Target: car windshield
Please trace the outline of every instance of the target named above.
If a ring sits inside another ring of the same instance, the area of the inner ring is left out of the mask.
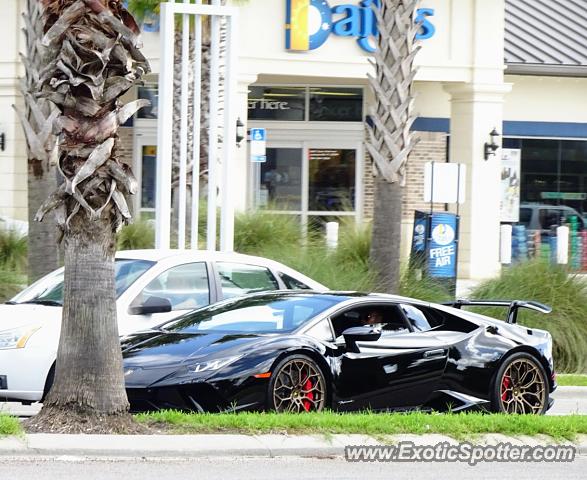
[[[164,325],[164,330],[180,333],[190,333],[214,331],[237,333],[247,332],[264,333],[278,333],[291,332],[334,305],[347,299],[342,296],[312,294],[278,293],[257,296],[243,297],[200,309],[184,316],[173,322]]]
[[[13,304],[30,303],[34,303],[58,306],[63,304],[63,288],[64,270],[60,269],[48,275],[36,283],[27,288],[14,297],[9,303]],[[115,271],[116,293],[117,298],[156,262],[143,260],[117,259],[115,262]]]

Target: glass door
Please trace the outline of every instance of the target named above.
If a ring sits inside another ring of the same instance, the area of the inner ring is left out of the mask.
[[[286,143],[270,143],[267,147],[267,162],[252,165],[251,203],[256,208],[283,214],[297,215],[304,227],[321,229],[326,222],[335,220],[340,221],[342,216],[356,219],[362,207],[362,167],[361,156],[362,148],[360,143],[333,146],[316,142],[288,142]]]
[[[301,145],[297,147],[270,147],[266,149],[266,162],[253,165],[255,171],[254,204],[256,208],[300,214],[303,210],[302,199],[302,161],[303,149]]]
[[[307,222],[310,228],[322,229],[325,223],[332,221],[341,221],[336,217],[355,216],[356,209],[357,163],[357,149],[351,148],[311,148],[307,148],[308,167],[308,195]]]
[[[133,170],[140,186],[139,190],[134,202],[136,217],[151,219],[155,217],[156,185],[156,165],[157,153],[156,138],[149,136],[141,136],[136,138],[135,142]]]

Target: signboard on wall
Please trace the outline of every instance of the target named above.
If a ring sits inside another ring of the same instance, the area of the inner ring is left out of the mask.
[[[374,9],[381,7],[381,0],[362,0],[354,4],[348,3],[331,5],[332,0],[286,0],[286,50],[300,52],[318,49],[323,45],[331,35],[354,38],[359,46],[367,52],[372,53],[376,50],[376,40],[378,33],[377,18]],[[415,38],[423,40],[433,37],[437,29],[429,18],[434,16],[434,9],[428,8],[418,8],[416,15],[415,22],[420,24],[420,29]]]
[[[520,179],[521,149],[502,149],[501,183],[500,218],[501,222],[519,222],[520,197]]]
[[[465,200],[466,168],[465,164],[432,162],[425,163],[424,180],[424,201],[436,203],[456,203],[463,204]]]

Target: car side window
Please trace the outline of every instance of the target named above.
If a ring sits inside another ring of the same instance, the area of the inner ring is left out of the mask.
[[[229,298],[253,292],[279,289],[279,284],[268,268],[253,265],[224,262],[217,262],[216,265],[218,274],[220,278],[223,298]]]
[[[328,319],[323,319],[315,325],[306,331],[306,335],[310,336],[319,340],[331,342],[334,341],[333,333]]]
[[[332,323],[337,339],[347,328],[362,326],[370,326],[380,328],[383,336],[395,335],[409,332],[409,330],[399,305],[382,304],[384,305],[374,305],[364,306],[345,311],[332,318]]]
[[[541,229],[545,230],[549,230],[553,226],[557,226],[561,224],[561,212],[556,209],[540,209],[539,213]]]
[[[296,279],[282,272],[278,272],[278,275],[285,285],[287,289],[296,290],[304,289],[307,290],[312,288]]]
[[[196,262],[177,266],[169,269],[162,273],[148,284],[139,295],[132,303],[130,307],[144,304],[151,297],[165,298],[169,300],[172,306],[172,311],[181,310],[189,310],[208,305],[210,301],[208,274],[205,262]]]
[[[528,208],[522,208],[524,207],[520,208],[519,217],[519,222],[527,227],[529,227],[532,219],[532,209]]]
[[[408,321],[412,327],[414,331],[427,331],[431,329],[431,326],[428,319],[422,310],[412,305],[406,304],[401,304],[400,306]]]

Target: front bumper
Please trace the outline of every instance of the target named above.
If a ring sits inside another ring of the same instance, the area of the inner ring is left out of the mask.
[[[256,379],[252,378],[241,382],[226,380],[216,382],[212,381],[206,381],[157,387],[138,388],[134,386],[127,386],[127,393],[132,412],[163,410],[170,409],[187,411],[210,412],[253,410],[262,410],[266,407],[267,379]]]
[[[0,375],[3,379],[0,386],[0,401],[18,401],[33,402],[41,400],[43,393],[48,373],[54,361],[53,357],[39,349],[25,347],[22,349],[12,349],[0,350]]]

